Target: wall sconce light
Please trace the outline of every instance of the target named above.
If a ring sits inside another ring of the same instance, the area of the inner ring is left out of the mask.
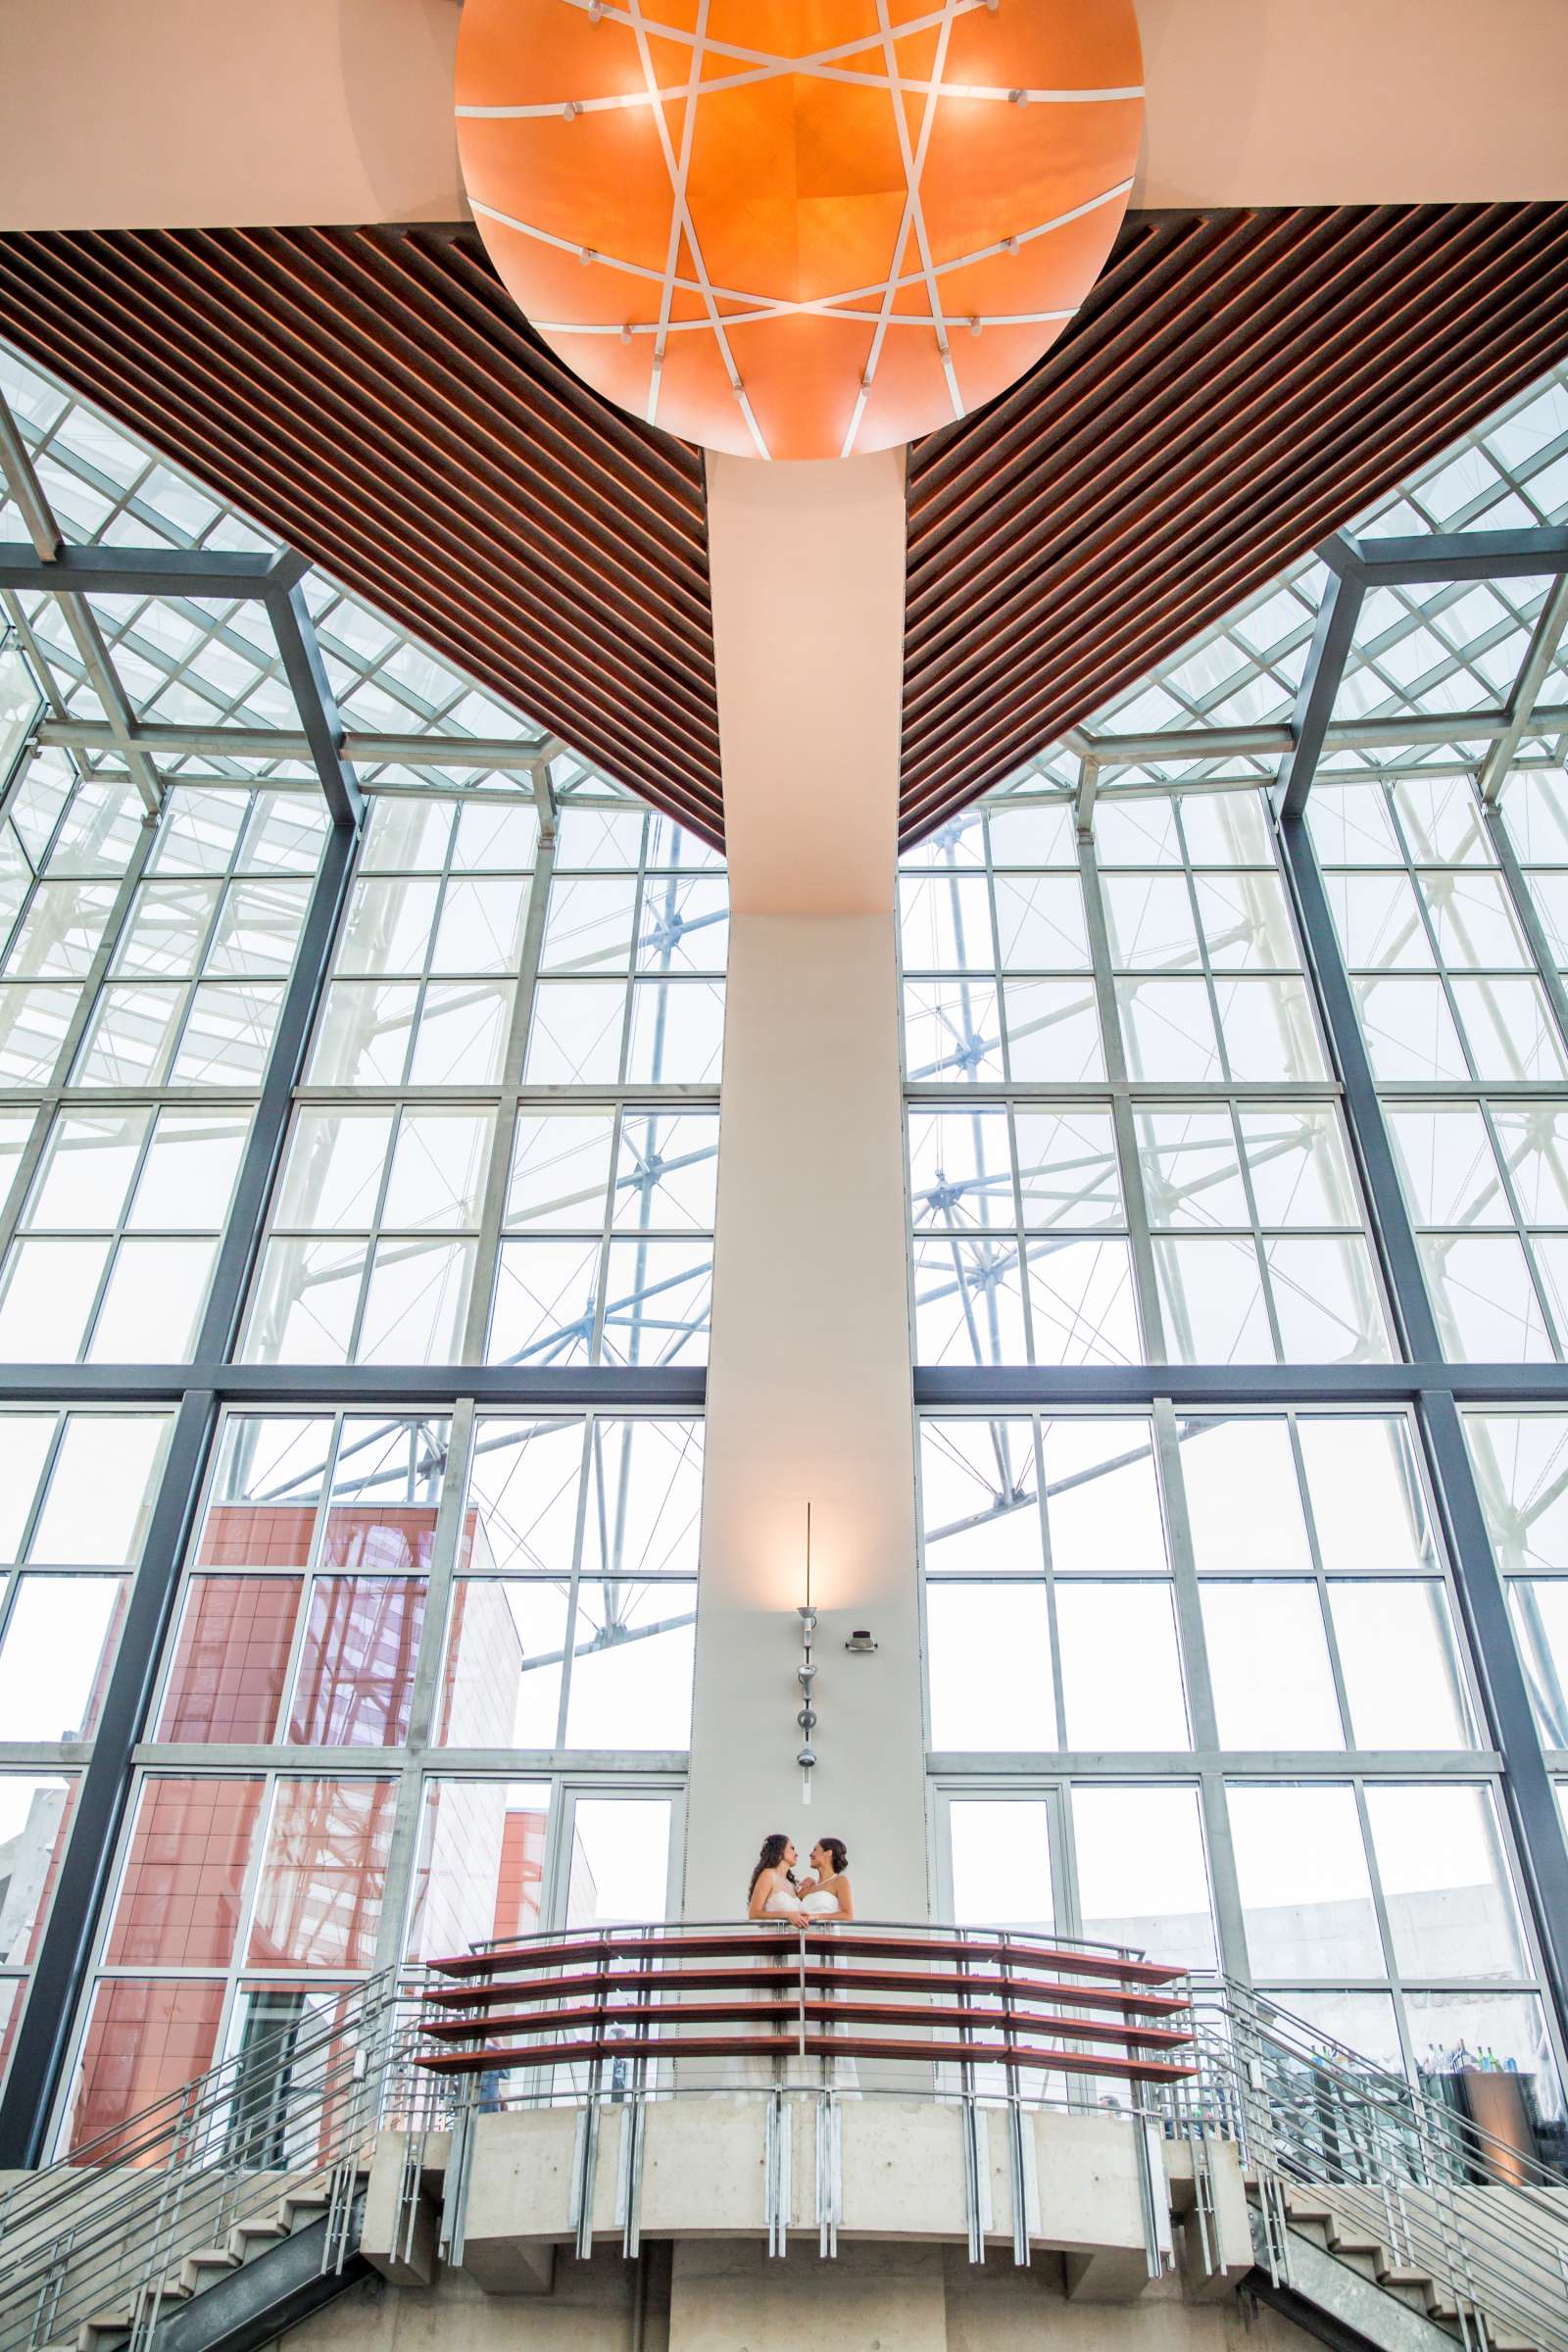
[[[811,1511],[809,1501],[807,1507],[806,1560],[806,1600],[797,1613],[801,1622],[803,1656],[796,1677],[804,1702],[796,1718],[805,1738],[796,1759],[802,1773],[802,1805],[809,1805],[811,1793],[811,1772],[817,1760],[810,1739],[818,1718],[812,1702],[813,1684],[817,1670],[812,1657],[812,1645],[817,1624],[817,1614],[811,1602]]]
[[[846,1651],[858,1654],[871,1654],[877,1651],[878,1645],[868,1629],[855,1629],[844,1644]]]

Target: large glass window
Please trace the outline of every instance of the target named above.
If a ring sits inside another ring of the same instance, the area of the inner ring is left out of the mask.
[[[1361,1203],[1260,794],[1234,792],[1182,800],[1167,794],[1099,804],[1092,840],[1074,833],[1069,803],[1011,795],[945,827],[908,857],[900,881],[916,1357],[930,1364],[1370,1361],[1391,1353],[1390,1334]]]
[[[58,2117],[68,2146],[122,2119],[224,2053],[242,2056],[265,2030],[331,2016],[434,1918],[443,1938],[663,1913],[673,1897],[689,1740],[703,1428],[685,1376],[707,1358],[727,932],[727,884],[720,855],[317,574],[295,601],[308,655],[318,654],[335,719],[298,689],[264,602],[222,595],[94,595],[91,609],[131,714],[149,733],[131,751],[83,658],[59,599],[27,590],[0,633],[0,1362],[48,1363],[65,1404],[0,1408],[0,2058],[10,2050],[122,1628],[162,1617],[164,1579],[176,1577],[160,1655],[136,1672],[151,1685],[125,1759],[131,1794]],[[6,352],[0,384],[64,539],[131,548],[276,552],[262,533]],[[352,843],[333,833],[312,750],[317,719],[338,729],[367,811]],[[539,1411],[562,1370],[596,1368],[596,1411]],[[507,1411],[436,1366],[506,1365]],[[125,1386],[165,1401],[113,1408],[98,1402],[96,1366],[123,1365]],[[260,1403],[208,1412],[236,1351]],[[617,1369],[680,1367],[678,1411]],[[149,1525],[160,1608],[131,1607]],[[171,1431],[199,1496],[163,1491]]]
[[[277,1185],[241,1348],[250,1361],[373,1364],[493,1360],[545,1370],[575,1362],[650,1364],[706,1360],[728,906],[723,868],[703,843],[628,802],[573,802],[542,849],[531,803],[469,804],[410,794],[375,804],[359,858]]]
[[[86,1760],[112,1671],[131,1575],[139,1563],[172,1424],[168,1412],[133,1408],[67,1410],[41,1404],[0,1409],[0,2077],[4,2072],[39,1945],[74,1809],[80,1773],[61,1766],[62,1747]]]

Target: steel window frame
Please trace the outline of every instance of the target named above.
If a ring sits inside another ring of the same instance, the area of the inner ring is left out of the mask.
[[[1568,1039],[1568,1001],[1496,802],[1502,770],[1528,731],[1568,724],[1568,711],[1535,707],[1568,612],[1568,528],[1357,541],[1342,535],[1322,552],[1330,571],[1290,727],[1181,730],[1144,738],[1080,737],[1079,827],[1084,830],[1102,769],[1114,762],[1281,753],[1270,800],[1277,847],[1337,1082],[1344,1122],[1369,1212],[1367,1226],[1406,1361],[1378,1365],[917,1367],[912,1380],[916,1411],[1018,1412],[1138,1405],[1152,1413],[1157,1443],[1170,1443],[1175,1411],[1193,1406],[1242,1409],[1292,1403],[1396,1405],[1410,1412],[1429,1501],[1442,1531],[1481,1749],[1377,1761],[1354,1754],[1238,1755],[1212,1744],[1212,1693],[1191,1686],[1191,1658],[1205,1652],[1183,1639],[1194,1750],[1183,1755],[1092,1757],[927,1753],[933,1788],[1064,1781],[1085,1771],[1113,1780],[1185,1781],[1200,1787],[1217,1925],[1230,1966],[1246,1951],[1222,1788],[1225,1776],[1333,1778],[1472,1778],[1494,1788],[1507,1825],[1527,1942],[1536,1956],[1558,2059],[1568,2041],[1568,1838],[1539,1734],[1463,1430],[1461,1404],[1568,1405],[1568,1365],[1462,1364],[1446,1358],[1386,1121],[1306,818],[1309,794],[1326,750],[1480,738],[1491,747],[1478,788],[1506,893],[1545,986],[1550,1010]],[[1333,713],[1364,598],[1375,586],[1539,575],[1556,578],[1505,710],[1469,718],[1446,713],[1384,721],[1335,721]],[[963,1110],[969,1099],[1011,1102],[1019,1092],[1004,1079],[988,1085],[905,1085],[906,1102]],[[1039,1094],[1125,1104],[1133,1090],[1110,1064],[1114,1033],[1102,1004],[1109,1083]],[[1175,1592],[1197,1583],[1181,1514],[1169,1530]],[[1463,1101],[1495,1090],[1471,1086],[1452,1090]]]

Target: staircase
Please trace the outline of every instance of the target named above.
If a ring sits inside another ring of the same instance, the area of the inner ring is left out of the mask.
[[[407,2060],[399,2036],[396,1977],[389,1971],[372,1979],[315,2020],[291,2021],[253,2038],[242,2053],[72,2152],[68,2160],[20,2179],[0,2196],[0,2352],[238,2352],[266,2344],[367,2274],[358,2250],[364,2185],[392,2082]]]
[[[391,2265],[372,2234],[366,2243],[383,2277],[408,2278],[419,2218],[444,2177],[421,2169],[420,2150],[467,2112],[415,2061],[421,2041],[407,1980],[389,1971],[251,2041],[239,2055],[0,2194],[0,2352],[258,2352],[368,2274],[360,2236],[371,2162],[383,2132],[383,2164],[402,2147]],[[1170,2172],[1189,2195],[1185,2290],[1209,2301],[1242,2289],[1340,2352],[1568,2352],[1568,2180],[1240,1984],[1206,1979],[1192,1985],[1196,2066],[1179,2081],[1144,2086],[1136,2111],[1153,2152],[1150,2203],[1162,2134]],[[463,2257],[461,2127],[448,2148],[442,2237],[449,2262]],[[577,2106],[591,2145],[598,2093],[558,2088],[549,2105]],[[952,2100],[952,2066],[936,2066],[925,2097]]]
[[[1457,2341],[1468,2352],[1568,2352],[1568,2183],[1521,2146],[1500,2139],[1246,1987],[1224,1981],[1198,1993],[1200,2073],[1188,2109],[1203,2130],[1219,2130],[1239,2143],[1251,2206],[1259,2295],[1331,2345],[1373,2344],[1381,2352],[1410,2352]]]

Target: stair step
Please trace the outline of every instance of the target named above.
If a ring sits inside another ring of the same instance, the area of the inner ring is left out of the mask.
[[[278,2209],[278,2215],[285,2234],[315,2223],[330,2208],[330,2193],[323,2191],[292,2194],[284,2198]]]
[[[252,2255],[269,2244],[280,2241],[291,2233],[280,2220],[259,2218],[241,2222],[231,2227],[227,2242],[229,2249],[240,2262],[250,2259]]]
[[[133,2325],[134,2311],[129,2302],[122,2305],[107,2305],[78,2324],[75,2338],[76,2352],[97,2352],[97,2339],[105,2334],[119,2341]],[[190,2299],[190,2288],[178,2280],[172,2278],[165,2282],[161,2299],[164,2305],[177,2306]]]
[[[1363,2226],[1339,2220],[1329,2224],[1328,2246],[1339,2258],[1372,2258],[1383,2268],[1389,2267],[1391,2259],[1390,2252],[1376,2233]]]
[[[224,2275],[240,2267],[242,2257],[225,2247],[212,2246],[196,2250],[183,2259],[179,2273],[179,2283],[192,2293],[197,2293],[212,2283],[214,2277]]]

